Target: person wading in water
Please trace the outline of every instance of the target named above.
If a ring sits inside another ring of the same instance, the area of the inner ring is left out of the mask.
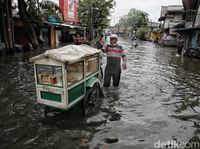
[[[118,36],[116,34],[112,34],[110,37],[110,44],[106,45],[104,45],[102,49],[107,55],[107,64],[105,69],[104,82],[104,87],[108,87],[110,86],[111,78],[113,79],[113,86],[115,87],[119,86],[120,79],[121,75],[121,57],[123,60],[122,68],[125,69],[127,69],[126,59],[126,55],[125,55],[123,47],[117,44],[118,40]]]

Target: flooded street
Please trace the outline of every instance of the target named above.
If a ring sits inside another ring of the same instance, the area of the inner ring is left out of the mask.
[[[33,65],[29,62],[29,58],[43,52],[35,51],[17,55],[10,57],[0,57],[0,72],[1,76],[0,85],[0,148],[33,149],[77,149],[89,145],[91,149],[97,148],[108,149],[153,149],[156,142],[161,141],[165,142],[173,140],[180,142],[200,142],[200,107],[199,103],[200,95],[200,62],[176,57],[176,48],[161,48],[149,42],[142,42],[137,49],[130,49],[131,44],[129,40],[120,39],[120,44],[122,44],[127,51],[128,63],[128,69],[122,72],[121,85],[117,88],[104,89],[105,98],[102,99],[102,104],[99,112],[95,115],[85,117],[81,116],[81,106],[78,105],[68,111],[50,111],[46,114],[43,107],[37,104],[33,73]],[[117,140],[112,143],[112,140]]]

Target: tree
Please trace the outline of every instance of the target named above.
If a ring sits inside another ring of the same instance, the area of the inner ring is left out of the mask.
[[[121,17],[119,21],[116,25],[119,31],[120,28],[123,28],[125,33],[129,26],[128,23],[128,15],[125,15]]]
[[[18,6],[20,17],[21,20],[28,36],[30,41],[34,48],[37,48],[39,45],[38,40],[36,34],[36,33],[33,26],[30,22],[32,18],[32,16],[27,10],[27,8],[28,6],[24,0],[18,0]]]
[[[128,25],[128,15],[125,15],[121,17],[119,21],[118,25],[122,27],[127,27]]]
[[[137,31],[138,29],[138,28],[142,27],[146,27],[148,23],[148,13],[144,12],[140,10],[137,10],[134,8],[130,10],[127,15],[123,16],[119,21],[119,24],[123,26],[121,27],[128,28],[130,27],[132,31]]]
[[[149,28],[147,27],[141,27],[139,28],[138,29],[137,34],[140,39],[145,39],[145,37],[149,31]]]
[[[91,18],[87,16],[92,16],[93,23],[93,27],[96,29],[103,29],[109,26],[110,20],[107,18],[110,16],[112,8],[113,10],[114,8],[116,3],[115,0],[80,0],[79,3],[78,12],[80,23],[85,26],[89,26],[90,20]]]
[[[48,21],[49,16],[53,16],[57,18],[59,21],[60,22],[64,22],[64,17],[60,9],[56,3],[51,1],[43,1],[40,3],[41,11],[40,16],[43,20]]]
[[[20,17],[24,27],[26,31],[30,41],[34,48],[37,48],[39,45],[39,41],[43,42],[41,41],[39,37],[41,26],[42,21],[48,21],[49,16],[55,16],[58,20],[62,22],[63,21],[63,17],[61,12],[59,8],[56,3],[47,0],[41,1],[39,4],[39,0],[18,0],[18,5]],[[33,21],[35,24],[35,26],[32,25]]]
[[[15,49],[14,42],[14,29],[12,13],[12,1],[10,0],[6,0],[2,1],[2,0],[0,2],[0,14],[2,26],[4,39],[5,45],[5,50],[6,54],[13,54]]]

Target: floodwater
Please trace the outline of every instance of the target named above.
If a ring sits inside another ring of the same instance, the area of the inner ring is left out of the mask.
[[[104,89],[105,96],[102,100],[101,106],[98,113],[86,117],[81,116],[81,106],[78,105],[68,111],[49,111],[46,113],[42,106],[37,104],[35,90],[33,74],[33,66],[29,62],[29,58],[42,52],[40,51],[34,51],[27,53],[19,54],[9,57],[0,57],[0,73],[1,77],[0,82],[0,148],[17,149],[77,149],[81,148],[100,149],[152,149],[159,146],[159,142],[175,141],[176,143],[200,142],[200,106],[199,102],[200,96],[200,62],[180,57],[176,57],[176,48],[161,48],[149,42],[142,42],[137,49],[130,49],[130,41],[122,39],[119,41],[127,51],[128,61],[128,69],[122,72],[121,85],[117,88]],[[165,145],[165,148],[170,148],[170,145]]]

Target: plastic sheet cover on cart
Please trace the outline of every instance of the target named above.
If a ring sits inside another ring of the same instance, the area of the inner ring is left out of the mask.
[[[47,58],[53,59],[60,62],[67,63],[71,63],[80,59],[100,53],[101,51],[97,49],[87,45],[70,45],[56,49],[48,50],[44,53],[35,57],[31,58],[30,61],[33,62],[34,62],[40,59]]]

